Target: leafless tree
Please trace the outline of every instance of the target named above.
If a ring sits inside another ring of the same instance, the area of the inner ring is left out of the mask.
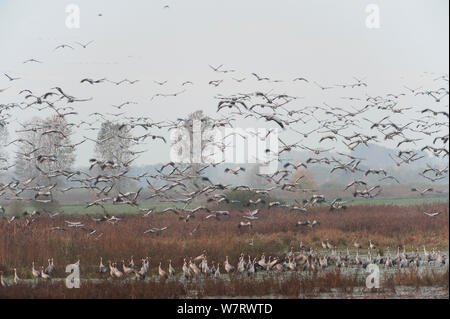
[[[16,157],[15,173],[20,179],[25,180],[35,176],[34,184],[38,185],[49,186],[57,183],[58,187],[63,186],[65,178],[62,177],[61,170],[70,170],[75,159],[74,149],[71,145],[70,137],[72,133],[72,129],[68,124],[65,119],[55,115],[45,119],[35,118],[24,124],[22,129],[18,132],[19,138],[16,143],[17,148]]]
[[[95,148],[95,153],[99,160],[112,163],[113,168],[107,168],[107,173],[111,173],[113,175],[117,175],[122,172],[127,171],[131,160],[132,160],[132,146],[134,145],[134,141],[130,132],[129,126],[121,123],[114,123],[110,121],[104,121],[102,124],[97,137],[97,142]],[[120,178],[111,179],[111,183],[113,183],[113,192],[118,192],[128,187],[129,179],[118,177]]]
[[[0,121],[0,168],[2,163],[2,158],[5,162],[7,158],[7,154],[5,148],[4,150],[4,145],[5,145],[8,139],[8,132],[6,124],[7,123],[1,120]]]
[[[190,162],[189,167],[190,176],[192,176],[191,181],[194,186],[199,187],[204,184],[201,179],[201,173],[198,173],[202,165],[200,164],[208,162],[207,158],[212,156],[208,152],[208,148],[213,144],[213,133],[212,129],[214,121],[209,117],[205,115],[201,109],[188,115],[187,118],[179,123],[179,128],[182,132],[187,133],[187,137],[173,141],[174,144],[178,144],[180,150],[188,151],[188,161]],[[201,137],[201,141],[193,142],[196,135]],[[200,154],[196,153],[200,151]]]

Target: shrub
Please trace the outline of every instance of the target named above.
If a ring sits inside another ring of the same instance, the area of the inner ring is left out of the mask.
[[[24,201],[20,200],[16,200],[14,201],[13,201],[9,204],[8,209],[9,214],[13,216],[17,216],[21,215],[24,211],[24,206],[25,208]]]
[[[46,211],[52,213],[57,211],[61,209],[61,206],[59,202],[57,201],[52,201],[48,203],[39,202],[39,201],[32,200],[31,202],[30,200],[30,205],[36,210],[42,212],[42,211]]]

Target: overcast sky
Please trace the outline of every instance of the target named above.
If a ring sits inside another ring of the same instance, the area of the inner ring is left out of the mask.
[[[369,86],[364,93],[377,94],[401,90],[404,85],[415,87],[429,84],[434,75],[438,76],[448,72],[449,42],[449,0],[400,1],[322,0],[285,1],[263,0],[183,0],[117,1],[1,0],[0,5],[0,71],[22,79],[10,83],[6,77],[0,76],[0,89],[9,88],[0,95],[0,103],[17,102],[19,90],[26,88],[41,94],[57,85],[78,98],[93,97],[93,102],[76,104],[79,122],[93,112],[118,112],[109,106],[129,100],[139,102],[125,110],[131,115],[146,115],[158,120],[170,120],[200,109],[213,116],[218,105],[213,98],[218,93],[227,94],[265,90],[305,97],[301,104],[325,102],[321,89],[292,82],[293,77],[302,76],[326,85],[352,81],[353,76],[366,78]],[[151,149],[137,163],[154,163],[169,159],[167,147],[154,143],[146,149]],[[110,84],[89,85],[79,83],[83,77],[106,78],[116,81],[126,78],[141,80],[134,85],[115,86]],[[366,25],[366,6],[371,3],[378,4],[380,11],[380,29],[369,29]],[[66,6],[72,3],[80,7],[80,29],[66,28]],[[93,144],[84,143],[77,152],[77,165],[85,165],[92,154]],[[17,124],[39,114],[28,111],[15,114],[11,121],[10,134],[13,138]],[[172,93],[182,90],[181,83],[188,80],[195,83],[177,98],[150,98],[157,93]],[[288,81],[283,83],[267,84],[256,83],[250,72]],[[237,70],[231,75],[219,75],[208,68],[209,64]],[[218,89],[207,84],[209,80],[226,79]],[[65,49],[54,51],[55,46],[63,43],[73,45],[75,50]],[[29,57],[41,60],[43,64],[23,64]],[[91,40],[95,41],[85,49],[75,45],[75,41],[86,43]],[[94,134],[87,132],[77,132],[73,139],[76,143],[84,135]],[[230,78],[248,78],[239,85]],[[167,85],[159,86],[152,81],[166,81]],[[326,99],[327,103],[339,102],[331,96]]]

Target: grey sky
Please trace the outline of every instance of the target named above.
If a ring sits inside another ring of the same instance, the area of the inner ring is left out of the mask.
[[[86,119],[88,113],[96,112],[116,112],[109,105],[132,100],[140,103],[126,109],[133,115],[143,114],[158,120],[167,120],[184,116],[198,108],[213,116],[216,109],[214,95],[272,89],[276,92],[308,97],[299,101],[299,105],[338,102],[337,97],[324,98],[320,88],[291,83],[261,84],[251,78],[251,72],[289,81],[298,76],[303,76],[327,85],[352,81],[352,76],[367,77],[369,87],[362,93],[377,94],[401,90],[403,85],[418,86],[430,84],[432,76],[424,77],[424,71],[440,75],[448,72],[449,42],[449,2],[445,0],[411,1],[312,0],[308,1],[240,0],[98,1],[2,0],[0,6],[0,72],[21,77],[20,81],[10,82],[4,77],[0,77],[0,89],[11,87],[0,95],[0,103],[17,102],[17,91],[26,88],[43,93],[55,85],[78,97],[94,97],[93,102],[77,104],[78,120]],[[106,78],[117,81],[124,78],[141,80],[136,85],[116,87],[106,84],[92,86],[78,83],[83,77]],[[153,143],[149,147],[152,151],[145,154],[137,163],[153,163],[169,159],[167,147]],[[66,4],[78,4],[81,10],[81,26],[78,30],[65,28]],[[365,24],[366,15],[365,8],[368,3],[379,4],[381,29],[368,29]],[[172,93],[182,90],[181,83],[189,79],[195,84],[177,98],[150,100],[155,93]],[[60,43],[85,42],[95,40],[87,49],[52,51]],[[84,143],[77,152],[77,164],[84,164],[92,154],[93,144]],[[207,64],[218,65],[237,70],[234,74],[224,76],[213,73]],[[21,122],[38,114],[23,112],[13,117]],[[207,85],[208,81],[225,78],[224,84],[217,88]],[[22,64],[28,58],[40,59],[44,64]],[[84,134],[95,137],[89,132],[78,132],[73,138],[76,142]],[[238,86],[230,77],[248,79]],[[155,84],[155,81],[169,80],[163,88]],[[11,123],[10,131],[16,130],[17,124]],[[165,4],[171,5],[169,9],[162,9]]]

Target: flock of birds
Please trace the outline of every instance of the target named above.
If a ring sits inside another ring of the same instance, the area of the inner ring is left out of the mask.
[[[127,108],[138,103],[132,100],[111,105],[118,113],[91,113],[88,118],[80,119],[78,109],[81,105],[96,101],[94,97],[76,97],[60,86],[41,91],[20,87],[21,77],[11,73],[5,73],[4,78],[11,86],[0,88],[0,100],[5,92],[17,89],[16,101],[0,104],[0,136],[0,172],[6,172],[0,179],[0,204],[31,200],[44,205],[53,203],[58,195],[85,190],[92,199],[84,207],[101,207],[104,215],[92,219],[97,223],[107,222],[116,225],[125,217],[110,216],[107,204],[132,206],[146,218],[155,214],[175,213],[186,223],[200,211],[208,213],[201,222],[219,219],[236,212],[211,208],[215,205],[239,202],[228,197],[227,191],[248,190],[257,197],[239,203],[249,209],[237,227],[250,228],[259,218],[260,206],[283,208],[305,214],[314,206],[328,204],[331,211],[347,209],[346,201],[341,198],[329,200],[316,189],[303,187],[304,174],[295,175],[299,170],[305,172],[312,165],[330,166],[330,175],[340,172],[361,177],[353,180],[343,189],[352,197],[373,198],[382,193],[384,183],[402,183],[397,177],[384,169],[365,165],[366,159],[351,155],[354,150],[375,143],[395,142],[396,148],[391,155],[393,167],[402,167],[424,158],[431,158],[448,164],[444,167],[437,167],[435,162],[426,164],[417,176],[430,184],[448,178],[449,106],[442,104],[448,99],[448,75],[424,74],[430,84],[429,88],[410,88],[406,86],[401,91],[380,95],[370,95],[363,91],[371,85],[366,79],[353,77],[350,81],[326,85],[302,76],[289,80],[275,79],[255,73],[242,77],[234,76],[238,71],[220,66],[209,65],[214,78],[206,84],[215,89],[227,81],[239,84],[245,81],[275,85],[288,81],[300,85],[299,90],[308,85],[322,92],[337,91],[341,93],[339,107],[325,103],[314,105],[302,105],[298,96],[270,91],[257,91],[215,96],[218,118],[203,115],[200,119],[205,129],[234,127],[233,122],[244,119],[262,120],[272,127],[264,136],[253,133],[261,142],[267,140],[276,128],[299,138],[297,142],[286,142],[286,138],[278,138],[281,146],[274,156],[288,156],[293,151],[304,151],[310,156],[302,162],[287,158],[281,161],[281,168],[268,175],[256,174],[266,182],[267,187],[226,184],[208,177],[206,172],[222,163],[191,164],[170,162],[164,163],[153,173],[131,174],[133,164],[146,150],[135,147],[145,148],[149,143],[168,143],[161,130],[171,131],[180,128],[192,128],[193,118],[157,121],[146,115],[134,116],[128,114]],[[232,270],[254,272],[258,269],[296,269],[300,267],[322,267],[333,261],[342,266],[351,260],[333,252],[329,255],[320,255],[312,250],[304,251],[283,261],[279,257],[269,261],[242,256],[236,268],[226,260],[223,265],[227,273]],[[108,144],[127,145],[108,157],[100,155],[90,159],[86,169],[74,169],[66,163],[82,143],[93,143],[97,147]],[[31,225],[43,212],[54,218],[60,213],[43,210],[6,217],[6,208],[0,205],[0,214],[11,224],[23,222],[25,226]],[[137,272],[132,265],[123,263],[123,273],[118,268],[117,263],[109,263],[109,268],[100,263],[101,272],[109,271],[114,278],[133,272],[138,277],[144,277],[149,268],[148,260],[144,260],[141,269]],[[92,78],[87,77],[79,80],[81,86],[109,85],[113,88],[139,84],[139,79],[110,80],[104,77]],[[184,263],[183,272],[189,277],[205,271],[219,273],[219,265],[209,267],[205,257],[194,261],[201,261],[200,269],[194,262]],[[267,196],[275,191],[282,191],[308,195],[292,204],[284,204],[278,201],[267,201]],[[86,229],[83,223],[72,218],[52,227],[51,231]],[[139,206],[145,201],[180,203],[182,207],[167,207],[159,212]],[[195,85],[193,81],[183,81],[181,90],[153,95],[150,99],[176,97],[189,91],[189,87]],[[21,123],[15,116],[21,112],[50,115],[46,120]],[[388,256],[385,263],[419,263],[418,255],[393,258]],[[249,138],[233,132],[220,143],[206,141],[222,152],[229,147],[227,138]],[[71,140],[74,129],[100,133],[96,139],[86,136],[75,142]],[[223,174],[233,178],[246,173],[246,167],[224,167]],[[54,266],[52,261],[47,269],[33,269],[33,276],[48,279]],[[14,132],[18,136],[6,142],[6,133],[11,122],[18,122],[21,128]],[[403,98],[424,98],[427,106],[419,107],[403,103]],[[303,218],[297,222],[296,226],[315,228],[321,221]],[[115,130],[110,134],[101,134],[100,122],[114,124]],[[140,186],[125,193],[119,186],[123,181],[134,182]],[[148,228],[144,233],[158,234],[168,229],[170,225]],[[416,187],[410,190],[421,195],[439,191],[433,187],[422,189]],[[53,51],[75,50],[75,45],[64,43],[56,46]],[[90,50],[94,41],[75,43],[81,50]],[[2,149],[15,147],[15,158],[10,159]],[[40,59],[30,58],[22,64],[45,64]],[[160,276],[165,277],[174,273],[169,261],[169,271],[165,272],[160,266]],[[159,88],[168,85],[169,81],[153,81]],[[433,261],[443,259],[434,251],[430,256]],[[442,212],[422,212],[432,218]],[[95,229],[89,229],[90,235],[100,238]],[[208,203],[191,209],[189,204]],[[200,231],[198,223],[190,234]]]
[[[367,248],[369,252],[365,258],[359,255],[359,250],[363,247],[356,240],[353,245],[356,249],[356,255],[351,255],[348,247],[346,253],[342,253],[332,244],[327,240],[321,243],[323,250],[306,247],[301,241],[298,251],[294,251],[294,247],[283,256],[266,257],[264,253],[259,258],[241,253],[237,264],[232,264],[227,255],[222,265],[213,261],[209,265],[206,251],[194,258],[184,258],[181,269],[176,270],[169,259],[167,271],[163,269],[162,262],[158,264],[157,276],[164,280],[179,277],[189,280],[197,278],[221,278],[223,274],[234,275],[246,275],[252,278],[258,272],[294,272],[298,271],[309,272],[331,267],[342,268],[365,268],[370,264],[375,264],[383,266],[387,269],[392,268],[405,268],[412,267],[416,268],[426,265],[442,266],[447,264],[447,256],[434,248],[429,252],[424,245],[421,254],[418,247],[409,253],[404,246],[402,251],[398,246],[396,255],[392,255],[389,248],[384,256],[376,249],[376,245],[370,241]],[[106,266],[101,256],[97,272],[101,274],[108,274],[113,279],[135,278],[137,280],[144,280],[152,277],[150,262],[150,257],[141,258],[141,267],[135,264],[133,255],[127,263],[122,259],[121,266],[116,262],[108,261]],[[40,270],[35,268],[36,263],[32,262],[31,275],[36,280],[50,280],[56,268],[53,258],[49,258],[47,267],[41,266]],[[12,284],[17,285],[22,282],[15,267],[12,283],[7,281],[3,276],[3,272],[0,271],[0,285],[5,288]],[[80,260],[73,265],[80,266]]]
[[[372,256],[372,250],[376,249],[375,243],[369,242],[368,253],[365,261],[359,254],[360,245],[357,241],[353,244],[357,249],[356,255],[351,256],[348,247],[344,256],[328,240],[322,243],[323,251],[316,251],[312,247],[308,248],[301,242],[298,251],[294,252],[294,247],[284,256],[266,257],[264,253],[259,258],[241,253],[236,265],[231,264],[227,255],[224,261],[222,273],[220,268],[221,264],[213,261],[208,266],[208,259],[206,251],[194,258],[184,258],[181,273],[185,279],[191,279],[200,276],[220,278],[221,274],[236,274],[252,276],[259,271],[314,271],[334,266],[338,268],[356,266],[361,266],[365,269],[370,263],[392,267],[398,266],[399,268],[412,267],[418,267],[422,264],[433,264],[437,266],[445,265],[447,257],[434,249],[430,253],[423,246],[423,254],[421,255],[418,248],[413,252],[407,254],[405,247],[401,253],[399,247],[395,256],[391,255],[389,248],[386,256],[382,256],[378,250],[376,256]],[[117,268],[117,263],[108,262],[108,266],[104,265],[101,257],[99,268],[100,273],[109,273],[112,278],[122,278],[130,274],[135,274],[135,278],[139,280],[146,278],[150,268],[150,257],[143,258],[141,268],[136,268],[132,256],[129,263],[122,261],[123,272]],[[163,280],[175,276],[177,272],[169,259],[167,272],[162,267],[162,263],[159,261],[158,274]]]

